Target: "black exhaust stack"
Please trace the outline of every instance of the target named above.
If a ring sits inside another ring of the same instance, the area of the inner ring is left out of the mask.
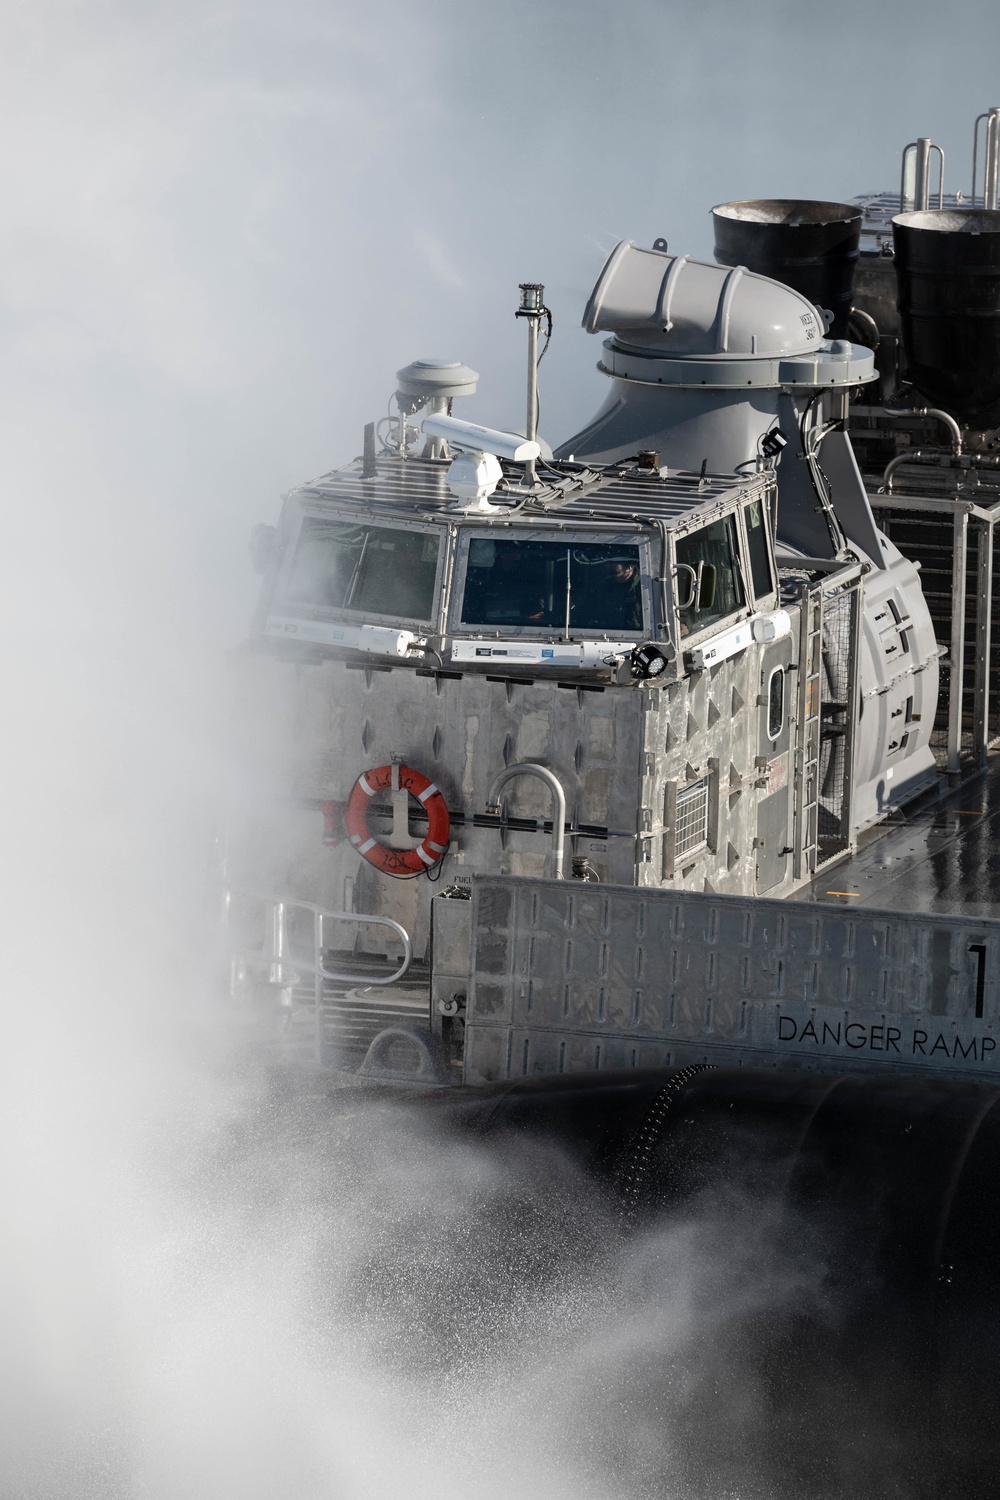
[[[980,209],[940,209],[903,213],[892,220],[900,318],[908,377],[926,399],[972,427],[988,427],[1000,422],[1000,212]]]
[[[845,337],[852,304],[854,276],[858,258],[862,215],[858,208],[844,203],[808,200],[746,200],[721,204],[712,210],[715,235],[714,257],[722,265],[740,265],[790,286],[818,306],[833,312],[830,337]]]

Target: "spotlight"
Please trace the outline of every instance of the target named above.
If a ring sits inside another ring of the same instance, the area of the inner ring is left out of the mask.
[[[663,649],[651,643],[644,643],[634,648],[631,654],[632,669],[636,676],[647,679],[656,677],[663,673],[668,664],[668,656]]]

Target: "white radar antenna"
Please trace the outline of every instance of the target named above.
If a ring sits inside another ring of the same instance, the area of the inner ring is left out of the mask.
[[[496,489],[502,475],[500,457],[517,463],[532,464],[540,455],[540,445],[519,435],[493,429],[443,414],[432,414],[423,419],[421,426],[425,436],[443,439],[456,451],[447,475],[447,483],[450,490],[458,499],[468,503],[465,508],[495,513],[503,508],[489,503],[488,498]]]

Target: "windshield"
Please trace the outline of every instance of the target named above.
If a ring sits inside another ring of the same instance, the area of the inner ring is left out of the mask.
[[[563,631],[639,632],[643,623],[640,578],[640,550],[637,544],[582,543],[570,541],[473,538],[469,546],[461,619],[464,625],[534,628]]]
[[[307,517],[303,521],[283,596],[283,603],[426,621],[431,619],[440,540],[436,534]]]

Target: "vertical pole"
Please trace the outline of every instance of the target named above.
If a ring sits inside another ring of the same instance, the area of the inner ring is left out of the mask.
[[[993,107],[987,116],[985,165],[984,174],[984,207],[993,210],[997,209],[1000,198],[1000,107]]]
[[[820,851],[819,844],[819,810],[822,743],[822,704],[821,683],[824,618],[824,596],[822,584],[818,584],[811,596],[809,675],[807,690],[807,710],[808,754],[813,780],[809,795],[807,845],[807,871],[809,875],[815,874]]]
[[[319,1066],[324,1064],[323,1029],[323,1006],[324,984],[322,975],[324,939],[324,918],[322,912],[313,910],[312,914],[313,920],[313,947],[315,1022],[315,1060]]]
[[[528,326],[527,415],[525,436],[530,441],[535,441],[537,437],[538,393],[538,331],[540,319],[547,314],[544,304],[544,285],[537,283],[521,283],[519,289],[522,297],[515,317],[527,319]],[[536,470],[534,460],[529,460],[525,466],[527,483],[532,487],[536,482]]]
[[[796,881],[802,878],[804,867],[806,816],[807,705],[808,701],[809,639],[811,619],[811,602],[807,590],[801,597],[800,607],[795,722],[793,825],[793,876]]]
[[[284,967],[283,960],[285,956],[287,931],[284,902],[277,901],[269,903],[269,948],[272,961],[270,966],[269,979],[272,984],[279,986],[284,976]]]
[[[916,143],[915,166],[914,207],[918,210],[926,210],[929,205],[930,161],[931,142],[929,138],[918,138]]]
[[[528,332],[528,360],[526,436],[529,441],[535,441],[537,432],[537,386],[538,372],[537,368],[538,316],[529,316],[527,320]],[[529,484],[533,485],[536,480],[535,463],[533,459],[526,464],[526,473]]]
[[[911,206],[911,195],[908,191],[908,186],[913,175],[912,166],[914,158],[911,154],[916,152],[917,146],[915,142],[909,144],[904,148],[901,159],[900,182],[900,212],[908,212]]]
[[[291,1017],[293,984],[287,959],[288,948],[287,935],[287,914],[285,902],[279,901],[271,903],[269,908],[270,928],[270,950],[272,960],[269,971],[270,983],[279,990],[278,1002],[282,1018],[282,1027],[287,1029]]]
[[[974,722],[974,755],[978,766],[984,767],[986,763],[990,721],[989,685],[991,640],[993,569],[993,522],[977,522],[977,599]]]
[[[421,456],[425,458],[442,459],[450,457],[450,450],[445,440],[428,436],[425,441]],[[430,397],[427,407],[427,415],[445,415],[448,411],[448,402],[447,398],[439,396]],[[405,451],[405,414],[400,410],[399,419],[400,423],[401,445],[401,452]]]
[[[863,578],[853,585],[849,621],[849,649],[846,691],[847,705],[844,756],[844,778],[841,823],[841,835],[845,849],[852,847],[853,812],[858,708],[861,688],[860,669],[860,650],[863,615]]]
[[[965,601],[967,582],[967,565],[968,511],[963,508],[955,511],[953,523],[953,550],[948,721],[947,766],[948,773],[958,773],[961,767],[962,721],[964,672],[965,628]]]
[[[367,423],[364,428],[362,470],[361,479],[371,479],[377,477],[377,471],[375,447],[375,423]]]

